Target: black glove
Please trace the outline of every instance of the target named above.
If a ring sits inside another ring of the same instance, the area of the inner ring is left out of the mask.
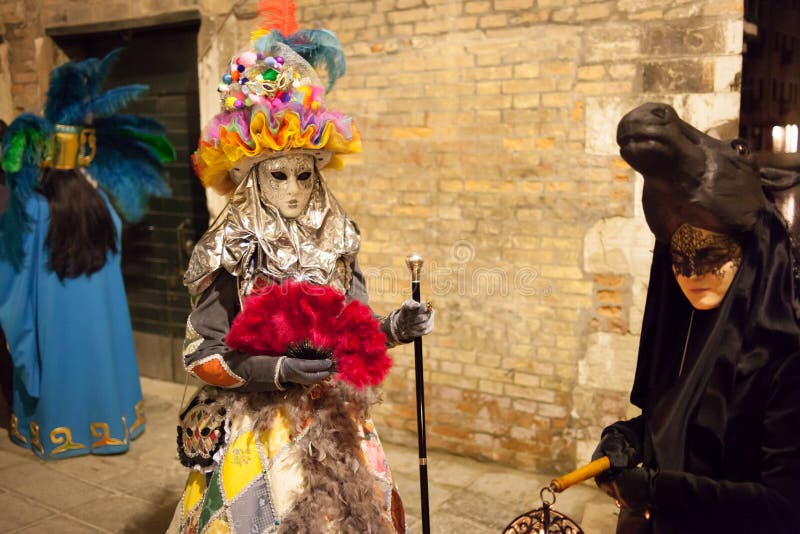
[[[429,334],[433,330],[435,312],[429,305],[411,300],[406,300],[400,308],[390,313],[381,323],[381,329],[386,335],[391,345],[399,343],[407,343],[417,337]]]
[[[336,372],[333,360],[329,359],[304,359],[259,355],[247,355],[239,353],[226,355],[226,361],[233,372],[244,379],[246,383],[237,389],[241,391],[254,392],[282,390],[286,384],[294,384],[311,385],[326,379]]]
[[[336,369],[333,360],[329,358],[316,360],[312,359],[285,358],[281,367],[280,374],[280,382],[307,385],[311,385],[323,381],[335,373]]]
[[[641,456],[638,452],[628,441],[623,433],[612,425],[604,430],[601,440],[597,447],[592,455],[592,461],[596,460],[604,456],[608,457],[611,463],[611,468],[595,478],[597,485],[601,486],[611,480],[623,470],[634,467],[641,462]]]
[[[658,472],[646,467],[635,467],[637,468],[626,469],[616,475],[610,483],[603,486],[607,493],[618,501],[618,505],[626,507],[635,512],[644,512],[652,509],[652,500],[653,488]]]

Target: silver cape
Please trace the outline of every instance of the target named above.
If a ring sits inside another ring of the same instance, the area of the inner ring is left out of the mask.
[[[321,173],[317,170],[317,178],[305,213],[298,218],[288,220],[282,217],[276,208],[263,202],[259,194],[259,185],[254,173],[250,173],[235,190],[229,203],[195,246],[184,276],[184,283],[192,295],[199,295],[209,286],[221,268],[241,279],[263,276],[275,280],[291,278],[332,286],[346,293],[349,285],[350,268],[360,247],[360,233],[356,225],[344,212],[328,188]]]

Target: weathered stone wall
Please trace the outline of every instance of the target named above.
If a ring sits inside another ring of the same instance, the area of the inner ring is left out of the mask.
[[[8,121],[15,115],[13,105],[13,100],[11,88],[10,69],[8,55],[8,43],[0,43],[0,119]]]
[[[409,297],[405,255],[415,250],[427,259],[422,291],[438,310],[436,333],[424,339],[429,446],[533,468],[565,470],[586,459],[603,425],[633,412],[626,399],[632,379],[652,241],[638,207],[637,180],[615,153],[615,123],[630,107],[647,100],[668,101],[701,129],[737,120],[742,26],[742,0],[354,0],[350,1],[298,0],[301,27],[326,27],[338,33],[348,57],[348,73],[329,96],[332,104],[354,116],[364,139],[365,153],[351,158],[345,171],[327,173],[334,192],[363,230],[361,264],[367,276],[374,310],[385,313]],[[43,25],[85,23],[195,7],[203,14],[200,38],[201,107],[204,120],[216,111],[216,79],[229,54],[243,45],[255,22],[255,2],[180,1],[97,3],[88,9],[78,0],[46,1],[52,9],[23,11],[19,27],[7,28],[16,108],[29,109],[39,102],[21,86],[34,83],[36,60],[25,47],[41,38]],[[413,351],[409,346],[393,350],[395,365],[384,387],[384,403],[377,412],[384,439],[413,443],[415,427]],[[24,2],[5,0],[1,13]]]

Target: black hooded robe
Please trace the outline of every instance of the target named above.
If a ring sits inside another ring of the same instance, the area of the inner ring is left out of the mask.
[[[686,342],[692,308],[674,279],[668,245],[660,242],[655,247],[631,402],[643,410],[638,418],[614,424],[643,455],[644,465],[657,470],[651,486],[651,518],[649,522],[623,509],[618,525],[618,533],[649,532],[655,534],[705,532],[748,533],[800,533],[800,337],[789,240],[784,223],[771,207],[761,211],[754,228],[742,236],[743,261],[729,291],[717,310],[695,311],[691,334]],[[685,364],[680,377],[679,370],[686,343]]]

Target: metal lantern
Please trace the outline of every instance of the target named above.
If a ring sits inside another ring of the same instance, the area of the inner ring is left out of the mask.
[[[551,481],[550,485],[540,490],[541,507],[525,513],[517,517],[503,530],[503,534],[584,534],[582,528],[572,519],[552,508],[556,501],[556,494],[578,483],[598,475],[611,467],[609,457],[603,457],[572,472]],[[550,499],[545,496],[549,493]]]
[[[517,517],[504,529],[503,534],[583,534],[581,527],[569,517],[551,508],[556,500],[555,492],[549,487],[541,488],[540,495],[542,502],[542,507],[528,512]],[[548,491],[553,501],[548,500],[545,495]]]

